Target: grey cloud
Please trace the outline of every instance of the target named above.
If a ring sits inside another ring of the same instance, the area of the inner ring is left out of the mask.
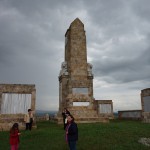
[[[93,63],[95,75],[96,77],[99,76],[104,77],[106,76],[111,78],[112,79],[113,77],[113,81],[111,82],[116,82],[120,83],[125,82],[131,82],[144,79],[148,79],[150,76],[149,72],[150,68],[149,63],[149,55],[146,56],[145,57],[146,53],[144,53],[142,58],[141,56],[134,59],[130,59],[129,55],[128,57],[122,59],[118,58],[112,59],[110,54],[109,59],[105,59],[94,61]],[[146,57],[148,56],[148,60]],[[148,53],[150,52],[148,51],[147,51]]]
[[[148,0],[145,0],[141,1],[134,1],[133,5],[132,6],[134,13],[136,13],[139,18],[140,16],[140,19],[144,22],[150,22],[150,15],[149,17],[150,12],[149,5],[150,5],[150,1]]]
[[[149,1],[141,1],[139,0],[135,1],[113,0],[109,1],[97,0],[92,1],[90,0],[73,1],[67,0],[54,0],[56,1],[48,0],[4,0],[0,2],[0,63],[1,71],[0,82],[5,83],[24,83],[28,84],[32,83],[36,84],[37,90],[37,107],[44,109],[48,107],[44,105],[51,103],[50,108],[55,105],[55,109],[58,109],[58,86],[58,77],[62,62],[64,61],[64,35],[70,24],[77,16],[84,23],[87,37],[87,51],[90,62],[93,66],[93,71],[95,78],[98,82],[104,82],[108,87],[113,84],[115,86],[126,86],[127,83],[131,90],[138,90],[149,86],[150,63],[149,26],[150,28],[148,11],[149,12],[148,6]],[[103,92],[105,89],[99,89],[99,84],[94,86]],[[120,87],[120,94],[122,89]],[[128,85],[126,89],[128,91]],[[112,93],[114,92],[112,87]]]

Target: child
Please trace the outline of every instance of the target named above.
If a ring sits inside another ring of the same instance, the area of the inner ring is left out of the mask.
[[[18,125],[19,127],[18,123],[14,123],[11,129],[10,130],[10,142],[11,150],[18,150],[19,144],[19,136],[21,133],[19,131]]]

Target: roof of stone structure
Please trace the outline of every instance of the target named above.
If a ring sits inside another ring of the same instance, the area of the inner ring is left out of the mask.
[[[77,26],[77,27],[81,26],[80,27],[84,28],[84,25],[79,18],[76,18],[70,25],[69,30],[68,28],[65,34],[65,37],[67,33],[71,28],[72,27]]]
[[[71,26],[75,24],[79,24],[78,25],[80,24],[84,26],[84,25],[79,18],[77,18],[71,23],[70,27]]]

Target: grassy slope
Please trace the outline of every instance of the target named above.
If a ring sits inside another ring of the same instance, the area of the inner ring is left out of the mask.
[[[138,142],[139,138],[144,137],[150,138],[150,124],[145,124],[138,121],[121,121],[115,120],[107,124],[96,123],[94,124],[78,124],[79,132],[79,141],[77,142],[77,146],[78,150],[149,150],[150,148],[139,143]],[[38,122],[37,124],[38,128],[36,130],[28,131],[22,131],[22,134],[20,138],[20,149],[18,150],[31,150],[29,149],[36,150],[68,150],[68,147],[64,139],[64,131],[62,125],[58,125],[52,122],[47,121],[49,122]],[[0,132],[0,150],[8,150],[10,149],[9,144],[9,133],[7,132]]]

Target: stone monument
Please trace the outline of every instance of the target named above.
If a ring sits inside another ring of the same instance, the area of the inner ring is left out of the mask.
[[[61,70],[59,76],[59,111],[57,116],[58,118],[58,123],[62,123],[62,118],[61,114],[64,108],[67,108],[75,118],[76,122],[108,122],[108,115],[102,116],[99,115],[98,106],[99,103],[94,99],[93,94],[93,80],[92,65],[89,63],[87,63],[87,56],[86,41],[86,37],[84,28],[84,24],[79,20],[81,19],[76,18],[71,24],[65,35],[65,60],[62,64],[61,66]],[[112,102],[111,100],[106,102],[110,104],[111,110],[112,108]],[[110,116],[112,116],[112,110],[109,114],[111,114]]]

